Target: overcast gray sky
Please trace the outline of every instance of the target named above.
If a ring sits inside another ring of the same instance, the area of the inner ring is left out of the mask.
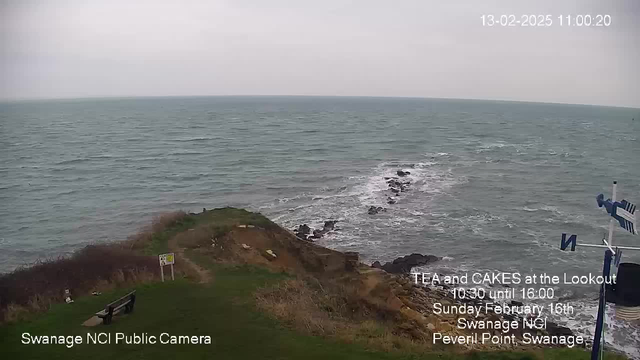
[[[0,1],[0,99],[120,96],[223,95],[302,95],[391,96],[490,99],[592,104],[640,107],[640,1],[588,1],[532,0],[528,1],[380,0],[238,0],[210,1],[130,0]],[[482,27],[482,14],[490,15],[515,14],[518,21],[523,14],[551,15],[554,23],[549,27]],[[560,27],[558,15],[607,14],[612,18],[610,27]]]

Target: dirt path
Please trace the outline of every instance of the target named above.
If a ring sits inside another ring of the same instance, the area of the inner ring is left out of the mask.
[[[199,279],[199,283],[203,284],[206,283],[210,283],[213,279],[213,278],[209,270],[203,268],[198,265],[190,259],[184,254],[184,248],[180,248],[175,236],[168,240],[168,247],[170,251],[174,252],[179,259],[190,269],[196,273]]]

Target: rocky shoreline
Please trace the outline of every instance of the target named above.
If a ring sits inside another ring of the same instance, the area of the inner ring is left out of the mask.
[[[455,327],[460,316],[449,314],[435,314],[433,306],[436,302],[444,306],[452,306],[467,305],[480,307],[486,305],[490,300],[457,299],[453,296],[452,291],[454,286],[442,284],[430,286],[415,283],[409,277],[413,268],[427,266],[442,259],[436,255],[413,253],[387,262],[374,261],[370,267],[398,277],[390,284],[399,284],[399,288],[395,285],[391,285],[400,300],[399,304],[405,304],[409,309],[428,321],[428,330],[443,330],[450,334],[464,335],[468,333]],[[400,169],[396,171],[397,176],[383,178],[388,186],[387,204],[392,205],[397,203],[397,198],[403,193],[410,191],[411,181],[404,179],[411,173]],[[327,220],[321,229],[312,229],[305,223],[292,230],[298,239],[312,242],[333,231],[340,230],[335,227],[337,220]],[[543,333],[550,336],[574,336],[573,330],[550,321],[546,321],[546,328],[542,330],[519,328],[500,335],[513,335],[520,338],[526,333],[531,335]],[[516,314],[504,314],[486,313],[479,315],[476,320],[494,322],[515,321],[521,324],[528,317]],[[373,205],[368,207],[367,211],[368,215],[376,215],[388,209]],[[510,303],[505,301],[505,306],[526,306],[522,303],[511,299]],[[357,258],[357,253],[348,253],[353,257]],[[399,305],[398,311],[402,311],[402,306]]]
[[[378,261],[373,262],[371,266],[374,268],[378,268],[392,274],[408,274],[415,267],[428,265],[429,264],[442,259],[443,258],[432,255],[425,255],[414,253],[413,254],[397,258],[393,261],[382,264]]]
[[[307,241],[311,241],[322,238],[326,234],[335,230],[335,226],[338,220],[328,220],[325,221],[322,229],[311,229],[307,224],[303,224],[294,229],[293,228],[293,232],[299,239]]]

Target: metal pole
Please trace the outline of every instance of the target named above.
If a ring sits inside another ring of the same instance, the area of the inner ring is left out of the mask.
[[[602,334],[604,322],[604,315],[606,307],[605,294],[605,284],[602,284],[600,289],[599,304],[594,337],[592,350],[591,355],[591,360],[598,360],[600,351],[600,343],[602,338]],[[612,256],[611,251],[607,249],[605,252],[603,268],[603,276],[606,280],[610,274],[610,267]]]
[[[162,282],[164,282],[164,278],[163,267],[164,266],[160,265],[161,274],[161,278]]]
[[[612,215],[609,226],[609,228],[608,240],[609,246],[613,247],[613,242],[614,222],[615,220]],[[612,198],[611,197],[612,203],[613,204],[614,204],[616,200],[617,181],[613,181]],[[613,213],[614,209],[612,206],[612,211]]]
[[[602,341],[601,354],[601,358],[604,359],[604,351],[606,340],[604,335],[605,321],[604,317],[604,313],[606,309],[606,295],[605,286],[603,283],[601,286],[601,297],[600,301],[603,305],[602,310]],[[613,244],[613,234],[615,225],[613,215],[610,220],[609,229],[609,236],[605,245],[609,246],[609,250],[606,251],[605,258],[607,253],[609,254],[609,265],[605,264],[607,268],[606,272],[608,277],[610,274],[610,269],[611,255],[614,253],[612,248]],[[612,192],[612,204],[614,204],[616,200],[617,181],[613,181]],[[615,208],[612,206],[612,215]],[[604,275],[604,269],[603,271],[603,277]]]
[[[601,248],[610,249],[610,247],[606,245],[590,244],[578,244],[576,245],[582,247],[586,247]],[[617,249],[630,250],[640,251],[640,247],[620,246],[616,246],[615,248]],[[616,251],[612,252],[615,253],[616,253]]]
[[[174,266],[175,265],[171,264],[171,275],[172,281],[175,280],[174,277]]]

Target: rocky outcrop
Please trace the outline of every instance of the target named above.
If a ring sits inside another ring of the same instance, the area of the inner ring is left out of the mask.
[[[233,242],[224,244],[230,259],[244,263],[252,263],[274,269],[303,274],[314,279],[311,297],[314,301],[319,298],[326,299],[313,304],[321,311],[346,311],[342,319],[372,320],[385,319],[385,326],[389,326],[392,333],[417,340],[416,344],[432,342],[432,333],[437,332],[450,336],[469,336],[476,332],[472,329],[463,329],[456,326],[459,319],[469,315],[448,312],[434,313],[434,305],[438,303],[444,306],[455,306],[464,304],[482,305],[484,300],[465,298],[455,298],[448,284],[418,284],[409,273],[414,267],[428,265],[441,258],[432,255],[412,254],[384,264],[377,262],[371,266],[384,270],[373,269],[359,262],[359,255],[355,252],[341,253],[301,241],[296,241],[294,237],[284,232],[256,227],[250,230],[232,232],[222,240]],[[514,334],[519,339],[525,331],[536,334],[569,335],[572,330],[549,321],[546,330],[514,328],[504,335]],[[478,315],[478,320],[493,321],[509,320],[521,323],[524,315],[508,314],[501,315],[490,312]],[[295,230],[302,234],[323,234],[329,231],[335,231],[335,221],[325,221],[321,229],[313,229],[305,224]],[[494,346],[490,344],[456,348],[462,351],[473,349],[483,350],[512,349],[501,345]],[[285,312],[278,310],[278,314],[293,313],[301,304],[293,300]],[[288,287],[291,296],[274,298],[296,299],[300,287]],[[335,304],[334,299],[348,305],[338,309],[324,304]],[[522,306],[522,302],[512,300],[513,305]],[[204,251],[213,251],[208,248]]]
[[[293,230],[297,237],[303,240],[307,240],[309,233],[310,235],[311,229],[307,224],[302,224],[304,225],[301,225],[296,229]]]
[[[548,322],[547,325],[546,329],[545,329],[549,335],[556,335],[560,336],[561,335],[568,336],[573,335],[573,331],[569,328],[558,324],[553,322]]]
[[[301,225],[297,228],[293,230],[294,234],[299,238],[303,240],[312,241],[315,239],[319,239],[323,237],[327,233],[331,231],[335,230],[335,224],[339,221],[335,220],[329,220],[325,221],[322,229],[312,229],[306,224]]]
[[[406,180],[402,181],[399,177],[410,175],[410,171],[397,170],[397,176],[383,177],[388,186],[390,192],[397,197],[401,195],[400,194],[409,190],[411,184],[411,180]],[[380,207],[374,206],[370,206],[368,210],[368,215],[373,215],[377,214],[381,211],[387,210]],[[397,200],[390,196],[387,196],[386,202],[391,205],[396,204]]]
[[[322,229],[325,233],[334,229],[335,228],[335,224],[339,221],[335,220],[328,220],[330,221],[325,221],[325,222]]]
[[[400,181],[399,178],[395,177],[391,177],[389,178],[385,178],[387,184],[390,190],[391,191],[396,194],[410,190],[409,189],[410,184],[411,186],[411,181],[407,180],[408,181]],[[404,175],[403,176],[410,173],[408,172],[402,172],[402,170],[399,170],[400,173],[401,171]]]
[[[391,262],[388,262],[383,265],[378,261],[376,261],[370,266],[384,270],[389,273],[398,274],[402,274],[409,273],[413,267],[422,266],[426,265],[433,262],[440,260],[441,258],[436,256],[430,255],[425,255],[414,253],[413,254],[402,257],[396,259]]]

